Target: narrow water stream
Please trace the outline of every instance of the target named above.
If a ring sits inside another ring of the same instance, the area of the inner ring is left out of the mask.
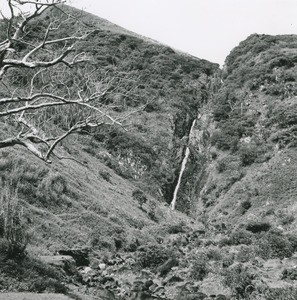
[[[189,145],[191,137],[194,127],[196,123],[196,119],[194,119],[189,133],[188,144],[185,153],[182,163],[179,175],[177,184],[174,191],[173,198],[171,202],[170,206],[172,210],[175,210],[177,198],[177,196],[180,186],[183,174],[189,157],[190,152]]]

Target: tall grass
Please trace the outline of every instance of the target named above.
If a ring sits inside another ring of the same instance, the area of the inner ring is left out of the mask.
[[[23,208],[21,205],[17,196],[17,191],[13,192],[5,185],[1,192],[0,199],[0,237],[6,241],[6,243],[2,243],[2,245],[5,249],[1,249],[2,254],[5,254],[6,258],[23,258],[26,253],[26,249],[28,242],[29,238],[26,229],[26,221],[25,221]]]

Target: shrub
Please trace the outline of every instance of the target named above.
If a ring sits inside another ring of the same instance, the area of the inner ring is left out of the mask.
[[[189,231],[189,227],[186,225],[184,221],[180,221],[179,223],[175,224],[168,224],[167,231],[170,234],[184,233]]]
[[[215,247],[209,247],[206,252],[207,253],[205,253],[207,257],[210,261],[214,260],[212,261],[218,261],[222,260],[223,256],[219,248]]]
[[[195,259],[192,265],[190,273],[191,278],[192,278],[195,280],[202,281],[207,275],[209,271],[209,269],[207,265],[208,261],[208,259],[205,253],[199,253]]]
[[[226,159],[222,159],[218,161],[216,165],[216,168],[219,173],[221,173],[227,170],[228,165],[228,161]]]
[[[235,133],[227,132],[222,129],[220,130],[216,130],[213,134],[211,138],[211,144],[222,150],[230,150],[234,152],[235,151],[238,149],[238,145],[239,139],[238,135]]]
[[[223,238],[219,240],[219,245],[220,247],[229,246],[230,244],[230,239],[226,237],[223,237]]]
[[[253,283],[252,282],[255,277],[255,275],[249,272],[249,270],[241,264],[238,264],[233,267],[232,267],[227,270],[222,274],[224,278],[223,281],[224,285],[230,287],[232,291],[235,296],[244,299],[249,299],[249,295],[254,289]]]
[[[140,266],[144,268],[151,268],[156,267],[162,264],[169,258],[169,254],[165,246],[158,244],[147,244],[149,245],[142,246],[138,248],[138,250],[137,261]]]
[[[99,172],[99,176],[108,182],[111,182],[111,176],[112,178],[111,174],[107,171],[101,170]]]
[[[116,248],[114,240],[110,238],[102,236],[96,236],[91,239],[91,246],[96,248],[100,250],[102,250],[106,249],[110,251],[115,251]]]
[[[280,221],[281,224],[284,225],[288,225],[294,222],[295,218],[295,216],[293,214],[287,213],[283,211],[280,211],[277,216],[279,217]]]
[[[250,201],[251,200],[246,200],[242,202],[241,202],[240,206],[240,210],[242,215],[246,213],[248,209],[250,209],[252,205]]]
[[[230,255],[225,255],[222,260],[222,266],[223,268],[227,268],[233,264],[234,262],[234,255],[232,254],[228,254]]]
[[[142,208],[143,204],[145,204],[147,201],[148,200],[145,194],[141,190],[137,189],[132,192],[132,196],[138,203],[140,208]]]
[[[241,146],[239,150],[239,155],[243,166],[248,166],[254,163],[256,159],[258,156],[258,151],[256,146],[254,145],[243,145],[245,146]]]
[[[120,226],[115,224],[104,218],[100,218],[95,221],[97,224],[94,228],[92,232],[90,234],[90,240],[91,246],[101,250],[106,249],[112,251],[116,250],[116,243],[118,247],[119,245],[124,238],[124,232],[125,230],[123,226]]]
[[[297,236],[294,234],[286,234],[285,236],[290,243],[294,253],[295,252],[297,251]]]
[[[271,230],[268,232],[262,233],[258,235],[255,241],[255,248],[256,254],[265,259],[272,258],[278,258],[283,259],[283,258],[292,256],[295,250],[294,245],[296,246],[293,240],[291,240],[282,234],[281,232]]]
[[[254,248],[250,246],[244,245],[242,245],[239,250],[239,251],[236,256],[236,260],[242,263],[250,261],[254,256]]]
[[[158,222],[157,211],[156,212],[157,204],[155,201],[149,201],[148,203],[149,211],[147,212],[148,216],[152,221],[157,222]]]
[[[271,229],[271,224],[267,222],[251,222],[246,225],[246,230],[251,232],[253,233],[266,232]]]
[[[243,229],[239,229],[231,233],[229,240],[229,244],[232,245],[238,245],[242,244],[249,245],[252,243],[252,234],[249,232]]]
[[[284,269],[282,273],[282,279],[284,279],[297,280],[297,269],[295,268],[291,268],[287,269]]]
[[[291,104],[285,103],[275,107],[275,106],[271,107],[269,112],[268,115],[268,125],[277,124],[278,124],[279,127],[284,129],[297,124],[297,119],[296,114],[297,108],[297,104],[295,103]]]
[[[251,208],[252,204],[251,204],[250,200],[246,200],[242,202],[241,203],[241,207],[245,210],[249,210],[247,209]]]

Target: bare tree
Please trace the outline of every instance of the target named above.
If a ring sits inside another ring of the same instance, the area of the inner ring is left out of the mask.
[[[74,79],[70,88],[63,80],[63,75],[70,70],[77,71],[76,65],[88,62],[87,54],[75,51],[75,46],[78,41],[85,40],[96,32],[86,28],[68,36],[57,37],[54,33],[59,31],[68,18],[75,18],[65,11],[61,5],[64,0],[6,0],[10,13],[9,17],[3,16],[1,22],[6,33],[0,40],[0,123],[13,123],[15,131],[6,138],[0,141],[0,148],[20,145],[47,163],[51,162],[50,158],[59,143],[71,134],[76,133],[106,124],[122,126],[122,122],[132,113],[118,113],[107,104],[103,105],[100,101],[105,94],[111,92],[112,82],[120,79],[107,76],[99,80],[95,80],[90,67],[77,83]],[[53,111],[48,110],[65,106],[78,117],[73,119],[62,129],[58,129],[55,136],[47,123],[51,120]],[[55,9],[64,14],[64,19],[48,14]],[[46,26],[39,28],[34,22],[42,18],[46,19]],[[32,33],[32,29],[38,31],[38,38],[29,38]],[[20,81],[18,70],[25,78],[25,84]],[[24,9],[26,5],[31,7],[30,12],[25,14]]]

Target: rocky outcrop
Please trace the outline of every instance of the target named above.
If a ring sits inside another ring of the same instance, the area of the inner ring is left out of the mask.
[[[74,259],[77,266],[88,266],[90,262],[89,257],[90,250],[89,248],[86,248],[82,249],[75,249],[59,250],[58,253],[59,255],[63,255],[70,256]]]

